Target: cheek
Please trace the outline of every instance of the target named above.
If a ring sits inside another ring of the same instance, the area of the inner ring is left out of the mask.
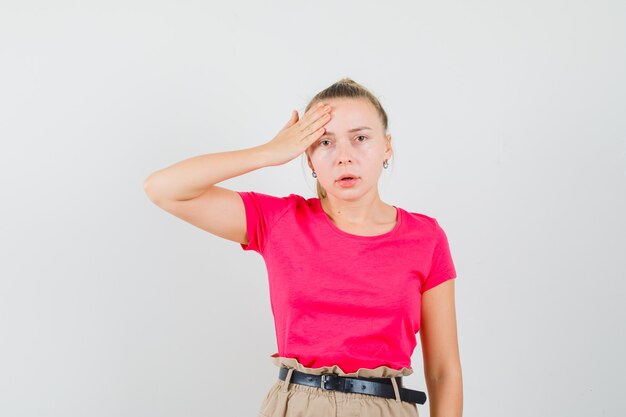
[[[321,182],[327,182],[332,176],[333,166],[334,160],[326,155],[321,155],[311,155],[311,162],[318,176],[317,180]]]
[[[328,164],[329,162],[333,160],[334,156],[332,151],[323,149],[317,149],[312,152],[310,156],[311,160],[314,165],[317,164]]]

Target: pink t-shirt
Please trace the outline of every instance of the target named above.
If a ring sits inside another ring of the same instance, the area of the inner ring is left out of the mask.
[[[324,212],[318,198],[307,199],[296,194],[280,197],[254,192],[238,192],[245,206],[249,243],[241,246],[243,250],[255,250],[264,258],[268,274],[271,306],[274,318],[279,356],[295,358],[306,367],[337,366],[346,373],[355,372],[360,368],[374,368],[384,365],[394,369],[411,366],[410,359],[417,342],[416,335],[420,327],[421,294],[456,275],[446,235],[435,219],[423,214],[408,212],[395,206],[398,214],[397,223],[393,230],[377,236],[358,236],[340,230]]]

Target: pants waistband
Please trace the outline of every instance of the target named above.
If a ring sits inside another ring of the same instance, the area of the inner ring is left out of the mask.
[[[283,388],[284,391],[288,390],[289,383],[293,383],[303,385],[315,387],[325,390],[331,390],[352,393],[357,393],[376,396],[415,403],[424,404],[426,400],[426,394],[420,391],[407,389],[402,387],[402,377],[378,378],[340,376],[332,373],[327,373],[319,375],[310,374],[298,371],[292,368],[281,367],[279,370],[279,379],[285,381]]]

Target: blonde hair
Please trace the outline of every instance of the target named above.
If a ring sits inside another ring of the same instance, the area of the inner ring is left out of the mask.
[[[307,105],[304,111],[305,114],[312,106],[318,102],[336,98],[352,98],[356,99],[363,98],[369,100],[373,105],[377,111],[381,119],[385,132],[387,132],[388,126],[388,118],[386,113],[376,96],[364,86],[347,77],[338,81],[316,94]],[[317,179],[316,184],[318,198],[323,200],[327,195],[325,190],[321,185]]]

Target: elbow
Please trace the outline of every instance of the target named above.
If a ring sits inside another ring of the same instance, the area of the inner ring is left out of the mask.
[[[432,367],[425,367],[425,377],[430,383],[435,384],[439,383],[443,381],[452,380],[462,380],[462,371],[460,363],[457,361],[450,361],[440,366]]]
[[[151,201],[156,203],[157,200],[157,196],[155,188],[155,180],[154,178],[155,174],[151,174],[151,175],[147,177],[144,181],[143,186],[144,192],[148,197]]]

